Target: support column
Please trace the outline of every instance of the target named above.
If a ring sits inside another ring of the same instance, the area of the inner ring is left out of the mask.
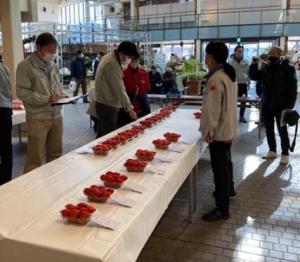
[[[200,17],[202,10],[202,0],[196,0],[195,3],[195,11],[196,19],[198,26],[201,26],[201,17]],[[200,62],[201,60],[201,39],[200,41],[201,36],[199,35],[198,34],[198,39],[195,39],[194,43],[195,47],[195,56]]]
[[[1,27],[3,35],[3,55],[4,61],[10,70],[10,77],[14,99],[16,96],[16,69],[18,64],[24,57],[23,52],[23,48],[21,28],[21,16],[20,1],[12,0],[1,0],[1,7],[0,11]]]
[[[195,42],[195,58],[199,60],[200,62],[201,60],[201,41],[200,39],[196,39]]]
[[[289,11],[291,4],[291,0],[282,0],[282,4],[283,18],[284,16],[282,23],[284,23],[289,22],[288,15],[289,15]],[[280,38],[280,48],[282,49],[284,54],[286,54],[288,51],[288,38],[287,36],[283,36],[281,37]],[[286,25],[283,25],[283,34],[284,32],[284,26]]]

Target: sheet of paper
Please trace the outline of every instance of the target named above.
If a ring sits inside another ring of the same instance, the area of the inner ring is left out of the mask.
[[[96,212],[96,213],[92,215],[91,220],[92,221],[97,224],[103,227],[108,228],[114,230],[118,229],[117,228],[120,224],[120,222],[107,217],[98,212]]]
[[[135,192],[142,193],[146,190],[145,187],[144,187],[141,185],[128,181],[123,185],[126,187]]]
[[[71,103],[73,101],[77,100],[82,97],[80,94],[79,96],[72,97],[62,98],[57,101],[57,102],[50,104],[53,105],[59,105]]]
[[[122,195],[115,191],[110,197],[110,199],[116,202],[120,205],[128,207],[132,207],[135,206],[136,203],[132,200]]]
[[[79,148],[75,150],[75,153],[80,154],[93,154],[93,152],[92,148],[88,147],[81,147],[83,148]]]

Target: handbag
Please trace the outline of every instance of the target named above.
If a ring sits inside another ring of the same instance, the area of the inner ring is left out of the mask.
[[[293,152],[296,144],[296,140],[298,129],[298,127],[299,115],[297,111],[293,110],[293,111],[287,113],[285,117],[284,122],[288,124],[290,126],[295,126],[295,132],[293,141],[291,146],[290,147],[290,151]]]

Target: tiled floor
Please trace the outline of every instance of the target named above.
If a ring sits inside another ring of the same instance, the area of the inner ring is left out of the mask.
[[[192,219],[192,223],[187,223],[187,203],[181,199],[187,198],[187,185],[182,187],[164,215],[138,258],[138,262],[159,261],[173,261],[184,262],[207,261],[219,261],[223,262],[230,261],[300,261],[300,141],[291,157],[291,164],[287,167],[279,166],[279,160],[269,161],[262,161],[261,156],[267,149],[266,140],[264,136],[259,141],[257,135],[257,127],[253,122],[246,124],[241,124],[240,136],[235,140],[233,148],[233,159],[237,196],[231,200],[231,218],[224,222],[207,223],[201,220],[201,215],[215,206],[212,198],[213,184],[208,154],[206,153],[199,163],[198,179],[197,208]],[[88,117],[85,113],[86,105],[79,103],[75,105],[65,106],[64,128],[64,151],[67,152],[94,139],[94,133],[89,127]],[[15,163],[14,176],[20,175],[24,164],[25,143],[19,144],[16,139],[14,143]],[[257,114],[256,110],[247,110],[247,114],[252,120],[256,120]],[[290,131],[292,138],[293,130]]]

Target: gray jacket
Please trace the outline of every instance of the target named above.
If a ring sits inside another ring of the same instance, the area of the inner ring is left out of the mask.
[[[116,108],[123,108],[128,111],[130,109],[134,109],[126,92],[123,80],[123,73],[122,68],[118,59],[115,51],[111,53],[106,55],[102,58],[100,63],[97,69],[95,80],[95,98],[96,102],[100,103]]]
[[[57,118],[61,116],[61,106],[52,106],[49,102],[49,98],[51,95],[58,94],[62,96],[66,95],[61,89],[61,83],[60,83],[58,67],[53,63],[45,63],[38,57],[36,53],[34,53],[18,64],[16,77],[17,76],[16,87],[17,85],[17,95],[19,99],[23,101],[25,107],[26,113],[26,117],[30,119],[50,119]]]
[[[232,65],[236,73],[237,83],[240,84],[250,84],[249,69],[249,64],[247,60],[243,59],[239,62],[235,59],[231,59],[229,62],[230,65]]]
[[[0,63],[0,107],[5,108],[11,108],[12,106],[12,93],[11,86],[9,78],[9,69],[2,63]]]

